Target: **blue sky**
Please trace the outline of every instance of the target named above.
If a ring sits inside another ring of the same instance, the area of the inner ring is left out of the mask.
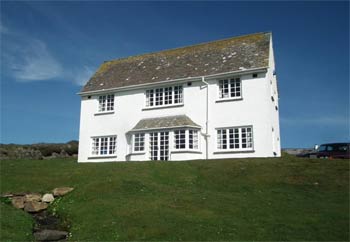
[[[65,142],[78,138],[79,132],[80,97],[76,94],[103,61],[133,55],[156,51],[257,32],[272,31],[273,35],[277,75],[279,84],[281,137],[282,147],[311,147],[317,143],[349,141],[349,2],[185,2],[33,2],[1,2],[1,19],[0,23],[1,43],[1,143]]]

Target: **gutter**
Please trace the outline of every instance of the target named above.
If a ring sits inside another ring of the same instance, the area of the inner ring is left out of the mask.
[[[124,91],[138,89],[146,87],[150,87],[154,86],[165,85],[169,84],[182,82],[185,83],[189,81],[202,81],[203,83],[202,78],[204,77],[207,79],[211,79],[223,77],[230,75],[247,74],[253,73],[256,72],[263,72],[267,71],[268,67],[262,67],[258,68],[254,68],[250,69],[226,72],[215,74],[204,76],[191,77],[175,79],[173,80],[164,81],[149,83],[134,85],[127,86],[114,88],[103,89],[92,91],[80,92],[76,93],[81,96],[85,96],[89,95],[98,94],[108,93],[116,91]]]
[[[206,146],[206,158],[208,161],[208,140],[209,136],[208,132],[209,120],[209,114],[208,116],[209,110],[209,89],[209,83],[205,81],[205,77],[203,75],[201,79],[201,80],[206,86],[206,129],[205,133],[206,132],[204,136],[205,136]]]

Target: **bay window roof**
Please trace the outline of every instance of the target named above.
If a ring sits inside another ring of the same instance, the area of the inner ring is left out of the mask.
[[[159,129],[180,128],[192,127],[193,128],[200,128],[201,126],[192,121],[188,116],[184,115],[177,115],[175,116],[170,116],[153,118],[141,119],[131,131],[132,132],[139,131],[143,131]]]

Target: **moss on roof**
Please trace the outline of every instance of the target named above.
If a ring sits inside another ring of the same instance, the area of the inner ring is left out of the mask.
[[[104,62],[93,76],[84,87],[82,91],[85,92],[119,87],[171,80],[181,78],[209,75],[238,70],[264,67],[268,66],[269,49],[270,33],[258,33],[254,34],[236,37],[205,43],[195,45],[139,55]]]

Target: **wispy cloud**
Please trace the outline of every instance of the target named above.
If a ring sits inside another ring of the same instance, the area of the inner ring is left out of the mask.
[[[299,126],[300,125],[328,125],[345,126],[349,126],[349,118],[348,116],[332,115],[330,116],[309,117],[289,118],[291,117],[285,118],[281,117],[281,120],[280,118],[282,124]]]
[[[72,75],[74,83],[75,83],[82,86],[89,80],[94,72],[94,69],[90,67],[86,66],[84,66],[81,70],[74,72],[76,73]]]
[[[9,75],[13,77],[16,81],[21,82],[49,81],[52,80],[69,80],[78,85],[84,85],[92,75],[94,70],[91,66],[75,67],[65,67],[53,54],[49,47],[43,40],[19,33],[6,27],[0,22],[0,30],[3,37],[3,47],[1,52],[2,60],[2,64]]]
[[[8,29],[3,25],[1,21],[0,22],[0,33],[3,34],[7,33],[8,31]]]
[[[2,51],[3,63],[6,68],[9,72],[16,80],[24,82],[50,80],[58,77],[62,75],[63,69],[61,65],[54,57],[48,48],[45,42],[39,39],[14,32],[9,30],[1,24],[1,30],[4,37],[3,39],[4,47]]]

